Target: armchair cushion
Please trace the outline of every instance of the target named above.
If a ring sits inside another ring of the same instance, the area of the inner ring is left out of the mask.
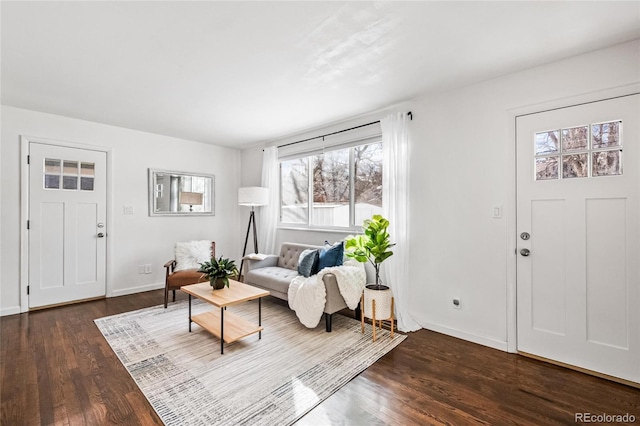
[[[174,271],[181,271],[200,268],[200,264],[211,259],[212,253],[212,242],[208,240],[202,240],[200,241],[178,242],[175,245],[175,259],[176,263]]]

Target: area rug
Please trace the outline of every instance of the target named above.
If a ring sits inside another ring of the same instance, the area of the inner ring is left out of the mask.
[[[94,320],[96,325],[164,423],[170,425],[285,425],[293,423],[403,341],[407,337],[396,333],[392,339],[387,330],[379,331],[377,341],[372,341],[371,326],[367,324],[363,335],[360,322],[334,313],[331,333],[325,332],[323,323],[314,329],[309,329],[300,324],[295,314],[285,306],[264,299],[262,303],[262,340],[255,334],[225,346],[224,354],[220,354],[220,341],[196,324],[192,324],[192,332],[188,333],[188,306],[186,301],[174,303],[165,310],[162,305]],[[258,309],[257,300],[227,309],[257,323]],[[211,310],[212,306],[194,299],[193,314]]]

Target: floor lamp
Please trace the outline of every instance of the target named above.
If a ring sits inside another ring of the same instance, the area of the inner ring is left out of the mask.
[[[250,206],[251,210],[246,234],[239,273],[242,278],[244,259],[245,256],[251,228],[253,224],[253,232],[254,252],[258,254],[258,249],[257,230],[255,220],[255,207],[263,206],[268,204],[268,188],[258,187],[245,187],[239,188],[238,195],[238,204],[242,206]]]

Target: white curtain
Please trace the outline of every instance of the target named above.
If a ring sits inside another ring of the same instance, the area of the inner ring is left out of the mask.
[[[276,146],[270,147],[264,149],[263,154],[262,177],[261,186],[269,189],[269,196],[268,205],[259,207],[257,212],[258,220],[258,238],[260,253],[272,254],[276,254],[276,232],[278,223],[279,211],[279,174],[278,151]]]
[[[410,148],[409,143],[409,113],[394,113],[381,120],[383,151],[383,214],[390,222],[389,231],[392,242],[397,243],[393,248],[394,255],[387,259],[382,265],[383,282],[392,289],[395,305],[396,318],[399,330],[405,332],[417,330],[421,328],[412,318],[409,313],[410,286],[409,265],[409,185]]]

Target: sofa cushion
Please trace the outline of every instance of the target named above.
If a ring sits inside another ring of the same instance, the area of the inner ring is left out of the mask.
[[[304,277],[308,277],[317,273],[318,269],[319,253],[317,249],[307,249],[302,252],[299,258],[298,265],[298,273]]]
[[[283,243],[280,252],[277,266],[297,271],[298,261],[302,252],[307,249],[312,248],[312,246],[296,243]]]
[[[298,274],[297,270],[293,270],[279,267],[267,267],[263,268],[251,269],[246,275],[245,282],[248,283],[257,283],[261,288],[272,289],[282,293],[287,294],[289,286],[293,278],[297,276]]]
[[[177,271],[193,269],[199,269],[201,265],[200,264],[211,259],[212,242],[208,240],[180,242],[175,243],[175,255],[176,265],[173,271]]]
[[[325,246],[321,249],[319,254],[318,271],[319,271],[327,267],[341,266],[343,264],[344,246],[342,241],[330,246],[329,242],[325,242]]]

